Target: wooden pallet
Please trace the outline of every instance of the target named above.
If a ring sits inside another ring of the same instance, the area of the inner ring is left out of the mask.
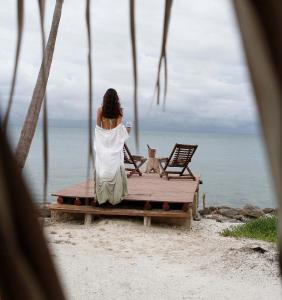
[[[165,211],[161,209],[146,210],[129,208],[108,208],[100,207],[84,206],[80,206],[65,204],[58,204],[54,203],[49,206],[52,212],[71,213],[80,214],[84,214],[85,218],[85,225],[91,223],[93,215],[103,216],[133,216],[144,217],[144,226],[149,226],[151,223],[151,218],[156,217],[180,219],[188,219],[187,226],[189,227],[192,225],[188,222],[192,220],[192,211],[193,210],[189,209],[185,212],[181,210]]]
[[[184,181],[174,180],[169,181],[162,179],[157,174],[143,174],[143,177],[132,177],[128,179],[128,187],[129,193],[122,202],[114,207],[110,205],[98,206],[94,198],[94,181],[87,181],[64,189],[52,194],[57,197],[57,203],[50,205],[50,210],[58,212],[77,213],[85,214],[85,223],[89,223],[93,215],[113,215],[136,216],[144,216],[144,225],[150,225],[151,217],[178,218],[184,218],[189,219],[193,207],[195,212],[195,203],[197,202],[199,187],[199,177],[195,180],[188,180]]]

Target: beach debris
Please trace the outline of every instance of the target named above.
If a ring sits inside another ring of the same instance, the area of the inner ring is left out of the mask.
[[[256,252],[262,253],[263,254],[269,250],[267,250],[259,246],[255,246],[257,247],[252,247],[251,249]]]

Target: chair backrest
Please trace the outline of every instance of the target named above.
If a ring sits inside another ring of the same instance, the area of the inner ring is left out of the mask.
[[[123,148],[124,158],[124,163],[131,163],[128,153],[127,149],[128,151],[128,149],[126,145],[125,144]]]
[[[177,144],[176,144],[175,145],[168,160],[166,167],[181,167],[185,168],[191,160],[198,146],[198,145]]]
[[[132,165],[136,166],[135,162],[129,149],[127,145],[125,143],[123,148],[124,158],[124,163],[127,164],[134,164]]]

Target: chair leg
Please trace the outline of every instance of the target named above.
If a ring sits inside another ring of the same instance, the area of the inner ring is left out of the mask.
[[[163,167],[161,162],[159,162],[160,170],[160,176],[162,179],[163,175],[165,175],[165,171]]]
[[[196,179],[190,168],[187,166],[187,170],[190,175],[193,179],[195,182]]]
[[[139,174],[139,176],[142,176],[142,172],[140,171],[140,167],[148,160],[144,160],[140,162],[141,163],[137,165],[137,171]]]

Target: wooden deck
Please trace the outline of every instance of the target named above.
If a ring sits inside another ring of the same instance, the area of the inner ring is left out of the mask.
[[[51,211],[73,213],[83,213],[87,217],[84,221],[91,220],[90,215],[115,215],[138,216],[144,216],[144,225],[149,225],[152,217],[179,218],[189,218],[192,212],[193,203],[197,200],[200,180],[198,175],[195,180],[180,180],[172,179],[168,180],[161,178],[156,174],[143,174],[143,176],[133,176],[128,179],[128,196],[119,204],[115,206],[108,205],[104,206],[98,206],[94,200],[94,181],[87,181],[53,193],[52,195],[57,197],[57,203],[51,204],[50,207]]]

